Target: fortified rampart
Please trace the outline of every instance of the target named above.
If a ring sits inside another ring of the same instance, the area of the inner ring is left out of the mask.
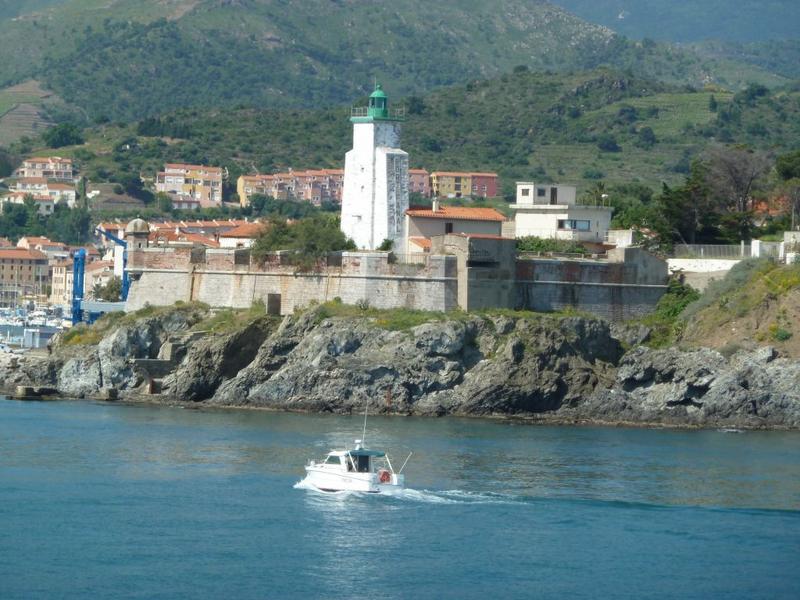
[[[254,260],[247,249],[210,249],[186,247],[134,248],[129,254],[128,266],[132,281],[126,310],[136,310],[146,305],[169,305],[179,301],[200,301],[216,307],[246,308],[261,300],[272,314],[291,314],[295,308],[339,298],[346,304],[366,303],[375,308],[405,308],[438,311],[504,308],[549,311],[574,308],[615,320],[634,318],[650,312],[666,289],[667,263],[636,247],[610,250],[606,259],[517,258],[514,241],[497,237],[459,234],[434,237],[431,255],[409,255],[406,263],[388,253],[364,252],[333,253],[316,265],[301,267],[293,254],[280,252],[269,255],[263,263]]]
[[[300,268],[289,253],[274,253],[263,264],[253,260],[247,250],[162,247],[137,250],[130,252],[129,271],[133,279],[126,309],[135,310],[146,305],[167,305],[179,301],[197,301],[220,307],[246,308],[256,301],[263,301],[272,314],[291,314],[296,307],[306,306],[313,301],[324,302],[338,297],[346,304],[365,302],[376,308],[405,308],[445,311],[457,308],[457,285],[456,256],[429,256],[416,265],[393,262],[387,253],[342,252],[330,255],[327,260],[307,270]]]

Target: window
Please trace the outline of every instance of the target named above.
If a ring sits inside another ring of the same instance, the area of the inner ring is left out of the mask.
[[[530,194],[530,189],[526,188],[523,188],[521,191],[521,196],[529,196]]]
[[[590,231],[590,220],[559,219],[558,222],[558,229],[563,230]]]
[[[449,234],[453,232],[453,223],[451,222],[446,222],[445,225],[445,234]]]
[[[544,197],[546,196],[546,192],[545,188],[537,188],[537,197]]]

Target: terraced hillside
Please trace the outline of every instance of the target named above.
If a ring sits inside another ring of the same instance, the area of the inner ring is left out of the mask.
[[[9,87],[0,91],[0,147],[9,145],[25,136],[34,137],[52,124],[45,111],[46,105],[58,103],[58,99],[50,92],[43,90],[37,82],[29,81],[18,85]]]
[[[703,59],[685,49],[627,41],[602,26],[587,23],[543,0],[444,0],[433,3],[420,0],[352,0],[345,2],[314,0],[292,3],[276,0],[8,0],[15,18],[0,20],[0,85],[35,77],[93,118],[132,119],[185,107],[245,106],[306,107],[344,103],[366,90],[375,76],[383,80],[395,95],[420,93],[443,86],[492,77],[521,65],[538,70],[588,69],[606,64],[629,70],[636,75],[675,82],[699,84],[716,80],[734,88],[752,80],[776,85],[786,80],[759,68]]]

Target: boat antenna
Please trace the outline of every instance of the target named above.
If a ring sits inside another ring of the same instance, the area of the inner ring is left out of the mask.
[[[369,398],[367,398],[365,402],[364,424],[363,425],[362,437],[361,442],[363,447],[365,444],[365,438],[367,421],[368,405]]]

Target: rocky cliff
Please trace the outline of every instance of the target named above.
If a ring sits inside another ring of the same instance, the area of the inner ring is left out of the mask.
[[[800,427],[800,362],[780,357],[768,346],[726,357],[713,350],[650,349],[639,345],[626,353],[623,348],[641,336],[641,331],[612,328],[604,320],[580,317],[520,316],[467,316],[436,318],[412,327],[390,330],[373,317],[330,317],[318,308],[278,321],[268,317],[257,318],[224,333],[186,335],[207,315],[184,309],[134,320],[130,319],[107,332],[98,344],[79,346],[58,343],[51,357],[0,355],[0,380],[7,389],[19,384],[53,386],[64,396],[92,396],[111,386],[125,398],[224,406],[243,406],[290,410],[337,412],[361,411],[367,402],[371,412],[422,415],[520,416],[552,421],[747,427]]]

